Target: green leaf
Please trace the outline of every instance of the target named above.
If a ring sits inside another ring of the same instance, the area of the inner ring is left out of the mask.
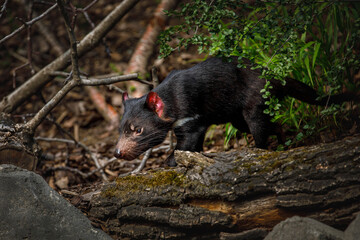
[[[314,47],[314,51],[313,58],[312,66],[314,69],[315,64],[318,54],[318,53],[320,49],[321,43],[317,42]]]
[[[312,75],[309,63],[309,58],[307,55],[304,60],[306,68],[309,78],[311,82],[312,87],[314,87],[314,83],[312,77]]]

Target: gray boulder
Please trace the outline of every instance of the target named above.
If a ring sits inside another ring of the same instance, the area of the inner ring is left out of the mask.
[[[42,177],[32,172],[10,165],[0,165],[0,239],[112,239],[102,231],[93,227],[88,219],[82,213],[63,198],[55,191],[49,187]]]
[[[287,219],[276,225],[273,229],[265,238],[265,240],[305,240],[303,239],[310,240],[344,240],[344,234],[343,232],[329,226],[310,218],[304,217],[300,217],[296,216]]]
[[[359,240],[360,238],[360,214],[358,214],[355,219],[355,221],[354,219],[350,225],[349,225],[345,231],[345,240]]]

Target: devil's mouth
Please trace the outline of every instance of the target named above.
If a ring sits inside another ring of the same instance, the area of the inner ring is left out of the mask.
[[[121,149],[116,149],[114,153],[114,157],[119,158],[117,159],[129,160],[127,161],[133,160],[137,158],[144,152],[145,152],[145,151],[129,153],[130,152],[122,152]]]

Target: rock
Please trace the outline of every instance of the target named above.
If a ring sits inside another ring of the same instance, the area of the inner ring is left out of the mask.
[[[345,240],[356,240],[360,239],[360,214],[358,214],[356,218],[351,223],[345,231]]]
[[[310,218],[294,216],[283,221],[276,225],[270,233],[266,236],[264,240],[305,240],[303,239],[310,240],[344,240],[344,232],[340,231],[322,223]]]
[[[90,222],[82,213],[63,198],[55,191],[49,187],[42,177],[32,172],[10,165],[0,165],[0,239],[112,239],[102,231],[91,226]]]

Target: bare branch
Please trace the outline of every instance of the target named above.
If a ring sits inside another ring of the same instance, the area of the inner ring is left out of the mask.
[[[29,62],[27,62],[23,64],[17,67],[16,67],[13,69],[11,71],[13,78],[13,85],[12,83],[14,90],[16,87],[16,72],[21,69],[29,65]]]
[[[60,71],[55,71],[49,74],[52,76],[57,76],[68,77],[69,75],[69,73],[68,72]]]
[[[61,70],[68,66],[70,57],[70,51],[67,51],[62,55],[49,64],[37,73],[27,81],[10,94],[3,99],[0,103],[0,111],[3,111],[9,113],[16,109],[20,104],[38,91],[43,86],[52,80],[50,74],[51,72]],[[110,13],[107,16],[95,29],[85,36],[83,40],[78,44],[78,53],[79,57],[80,57],[96,46],[99,42],[115,25],[139,0],[124,0]]]
[[[129,175],[134,174],[139,172],[145,167],[146,163],[150,156],[152,151],[152,148],[150,148],[150,149],[146,151],[142,160],[139,166],[134,170],[130,172],[119,175],[119,177],[124,177]]]
[[[77,43],[73,27],[74,23],[75,22],[70,22],[69,16],[68,15],[65,9],[64,2],[61,0],[57,0],[57,3],[59,7],[61,13],[65,22],[67,32],[69,37],[70,45],[70,53],[72,66],[73,80],[77,82],[80,82],[80,73],[78,65],[78,64]]]
[[[24,125],[24,129],[25,127],[29,132],[33,134],[37,127],[43,120],[46,116],[63,98],[67,93],[75,87],[77,86],[84,85],[98,85],[109,84],[120,81],[124,81],[124,79],[130,80],[133,79],[137,79],[137,74],[130,74],[128,75],[120,76],[115,79],[99,79],[95,80],[94,84],[91,80],[82,80],[82,79],[78,82],[74,81],[70,81],[58,92],[55,95],[31,120]]]
[[[134,81],[138,81],[151,85],[153,84],[149,82],[139,79],[137,73],[132,73],[134,74],[123,75],[109,76],[111,77],[103,78],[94,77],[88,78],[83,76],[79,77],[81,78],[81,85],[87,86],[91,86],[106,85],[124,81],[128,81],[130,80]],[[70,73],[58,71],[55,71],[49,75],[54,76],[59,76],[68,77]]]
[[[1,44],[14,36],[19,32],[23,30],[26,26],[30,26],[36,22],[40,20],[44,17],[54,9],[56,8],[57,4],[55,4],[52,6],[43,13],[37,17],[33,19],[30,21],[26,22],[20,27],[10,34],[6,36],[0,40],[0,44]]]
[[[98,160],[94,153],[85,145],[82,143],[78,141],[66,139],[54,138],[36,137],[35,140],[39,141],[58,142],[67,143],[81,146],[90,156],[91,158],[94,162],[97,168],[94,170],[88,173],[84,173],[77,169],[68,167],[64,167],[52,168],[49,170],[66,170],[71,171],[77,173],[83,177],[83,178],[87,178],[99,171],[101,171],[107,166],[111,163],[117,160],[117,158],[113,158],[108,161],[102,166],[100,165]],[[107,177],[103,175],[103,179],[107,180]]]
[[[156,87],[159,85],[159,79],[157,74],[158,72],[158,70],[156,66],[153,66],[151,70],[152,76],[153,87],[155,88]]]
[[[0,19],[5,11],[6,13],[6,5],[7,7],[8,0],[5,0],[5,1],[2,6],[0,12]]]
[[[89,80],[82,78],[81,81],[81,85],[92,86],[104,85],[111,84],[119,82],[132,80],[139,81],[140,81],[138,78],[138,74],[134,73],[136,74],[131,74],[118,76],[102,79],[87,79]]]
[[[123,94],[125,91],[116,86],[112,84],[111,84],[107,86],[109,90],[113,90],[121,94]]]
[[[48,103],[41,109],[37,113],[30,121],[25,124],[24,123],[24,128],[31,134],[33,134],[38,126],[43,120],[46,116],[63,98],[66,94],[76,86],[79,84],[75,81],[70,81],[58,92],[56,93],[54,97],[50,99]]]
[[[152,151],[152,149],[150,149],[146,151],[144,156],[140,164],[135,170],[130,173],[134,174],[132,173],[137,173],[139,172],[145,167],[146,163],[150,156]]]
[[[71,144],[78,145],[76,144],[82,145],[81,143],[74,140],[58,138],[54,138],[38,137],[33,138],[37,141],[41,141],[54,142],[58,142]]]
[[[85,12],[86,11],[90,8],[97,2],[99,1],[97,0],[95,0],[93,1],[84,8],[81,10]]]
[[[48,171],[59,171],[61,170],[70,171],[80,175],[81,177],[85,179],[90,177],[96,173],[97,172],[101,171],[110,164],[118,160],[117,158],[113,158],[108,161],[102,166],[91,171],[87,173],[85,173],[76,168],[68,167],[69,166],[64,166],[49,168]]]
[[[28,47],[27,52],[28,61],[32,76],[34,73],[35,75],[35,70],[32,63],[32,40],[31,35],[32,29],[32,25],[26,25],[27,27],[27,49]],[[28,18],[29,21],[32,17],[33,11],[33,3],[31,0],[29,3]]]

